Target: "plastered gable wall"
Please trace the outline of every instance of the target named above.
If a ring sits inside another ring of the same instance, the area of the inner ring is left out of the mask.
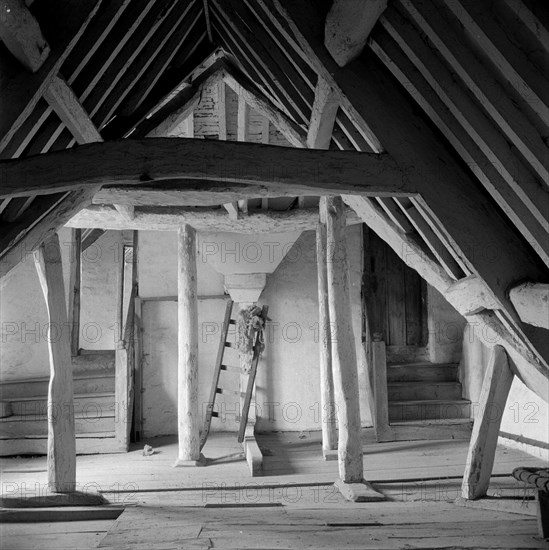
[[[219,139],[219,115],[217,106],[219,99],[219,85],[216,83],[205,88],[198,104],[194,110],[192,125],[194,137],[202,137],[206,139]],[[237,141],[237,127],[238,97],[232,89],[225,85],[226,119],[227,140]],[[266,125],[265,118],[254,110],[249,108],[248,141],[254,143],[261,143],[263,139],[263,132]],[[269,123],[269,145],[291,146],[285,138],[273,125]],[[172,137],[191,137],[188,123],[182,123],[167,134]]]
[[[314,231],[303,232],[273,274],[267,275],[267,284],[259,303],[269,305],[269,317],[273,320],[266,332],[266,349],[258,372],[256,397],[259,430],[319,430],[318,319],[317,282]],[[177,433],[176,389],[177,385],[177,306],[175,301],[161,301],[145,300],[143,304],[143,389],[144,436]],[[139,232],[138,273],[141,297],[177,296],[177,235],[169,232]],[[225,300],[211,299],[199,300],[199,400],[203,412],[208,398],[219,340],[219,325],[223,317]],[[354,226],[347,229],[351,277],[352,304],[357,348],[360,344],[360,294],[362,263],[360,226]],[[223,295],[223,279],[198,255],[198,296]],[[212,430],[237,430],[234,416],[237,406],[230,396],[219,395],[216,399],[222,416],[212,422]],[[224,384],[238,390],[238,377],[226,378]],[[199,235],[198,253],[203,242],[213,240],[208,235]],[[239,358],[228,355],[227,359],[236,365]],[[363,410],[367,410],[363,393]],[[367,417],[362,420],[367,425],[370,421]]]
[[[0,318],[1,334],[0,357],[0,375],[2,380],[24,379],[49,376],[48,335],[48,321],[45,303],[32,254],[29,254],[8,276],[0,294]],[[117,266],[115,259],[115,253],[120,243],[119,232],[111,231],[104,234],[82,257],[82,309],[81,324],[82,328],[80,346],[85,349],[114,349],[112,326],[114,325],[116,299],[115,295]],[[62,228],[59,232],[63,266],[66,301],[68,303],[70,261],[74,251],[70,230]]]

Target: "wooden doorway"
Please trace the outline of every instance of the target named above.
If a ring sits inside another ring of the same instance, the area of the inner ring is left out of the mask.
[[[370,334],[378,333],[387,345],[387,362],[406,361],[420,361],[428,359],[427,343],[428,339],[427,318],[427,289],[425,281],[402,261],[393,250],[364,224],[364,270],[363,289],[364,311],[368,311]]]

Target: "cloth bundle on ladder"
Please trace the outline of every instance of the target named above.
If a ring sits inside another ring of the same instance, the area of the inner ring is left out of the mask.
[[[254,351],[254,345],[257,333],[258,353],[262,353],[265,347],[264,340],[264,329],[265,321],[262,316],[262,308],[258,306],[252,305],[239,311],[236,322],[237,326],[237,348],[239,352],[241,363],[241,367],[244,373],[248,373],[251,369]]]

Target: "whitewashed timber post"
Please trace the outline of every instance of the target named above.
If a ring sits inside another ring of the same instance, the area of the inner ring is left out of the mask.
[[[48,391],[48,437],[47,456],[48,484],[51,491],[61,493],[74,492],[76,485],[76,453],[72,361],[71,354],[70,333],[67,329],[68,323],[60,245],[58,235],[54,234],[51,238],[41,245],[34,253],[36,268],[45,299],[48,316],[48,343],[50,367],[50,379]]]
[[[341,197],[322,197],[320,205],[321,218],[326,219],[327,237],[327,278],[329,313],[332,341],[331,347],[335,402],[338,421],[338,458],[340,479],[335,484],[346,499],[356,501],[369,501],[384,500],[383,496],[363,480],[363,463],[357,361],[352,323],[350,293],[350,281],[345,234],[346,218],[344,205]]]
[[[200,413],[198,399],[198,326],[197,293],[196,238],[196,231],[190,225],[183,225],[178,232],[178,436],[179,440],[178,449],[178,458],[174,466],[197,465],[201,464],[201,458],[199,446],[199,433]]]
[[[326,452],[337,449],[337,430],[334,397],[334,390],[332,368],[331,339],[327,281],[327,271],[326,222],[321,219],[317,227],[316,239],[318,285],[319,317],[319,356],[320,378],[320,414],[322,434],[322,446],[324,458],[328,457]]]

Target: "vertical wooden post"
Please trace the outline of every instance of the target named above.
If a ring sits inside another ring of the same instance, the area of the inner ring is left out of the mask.
[[[218,101],[217,106],[218,120],[219,130],[218,128],[219,141],[227,141],[227,129],[226,96],[226,91],[224,79],[220,79],[218,83]]]
[[[78,355],[79,351],[80,315],[80,299],[81,277],[81,250],[82,238],[81,229],[71,229],[71,238],[70,273],[69,292],[68,321],[70,329],[70,340],[71,354],[73,357]]]
[[[485,496],[489,485],[497,445],[497,441],[503,413],[514,376],[509,366],[505,349],[497,344],[493,349],[486,371],[482,387],[478,411],[475,417],[462,486],[462,497],[471,500]]]
[[[69,332],[67,328],[67,313],[60,246],[57,233],[35,251],[34,255],[38,275],[46,303],[49,324],[48,331],[48,342],[50,366],[50,381],[48,391],[48,453],[47,457],[48,473],[48,484],[53,492],[71,492],[75,490],[76,478],[76,458],[72,366]]]
[[[124,311],[124,291],[125,269],[125,255],[124,244],[125,240],[122,232],[120,232],[120,236],[119,249],[116,256],[118,262],[117,269],[116,309],[115,330],[115,347],[117,348],[123,344],[122,339],[124,330],[123,326],[125,318]]]
[[[326,220],[327,234],[327,276],[329,315],[331,334],[331,345],[335,400],[339,429],[338,446],[339,468],[341,480],[346,483],[360,483],[363,479],[362,449],[356,352],[352,326],[350,297],[349,292],[350,284],[345,236],[345,211],[341,197],[331,198],[322,197],[321,202],[321,216]]]
[[[243,95],[239,95],[238,98],[237,125],[237,141],[242,142],[247,142],[249,139],[249,105],[247,104]],[[248,199],[238,200],[238,206],[241,212],[248,215]]]
[[[178,418],[179,452],[175,466],[192,465],[198,465],[200,460],[199,437],[198,377],[198,328],[197,295],[196,236],[195,230],[190,226],[186,224],[179,229],[178,236],[178,383]]]
[[[324,458],[328,457],[326,452],[337,448],[337,436],[331,352],[331,334],[328,299],[327,276],[327,266],[326,225],[325,220],[321,220],[317,227],[316,238],[319,314],[319,340],[320,392],[320,413],[322,433],[322,446]]]

